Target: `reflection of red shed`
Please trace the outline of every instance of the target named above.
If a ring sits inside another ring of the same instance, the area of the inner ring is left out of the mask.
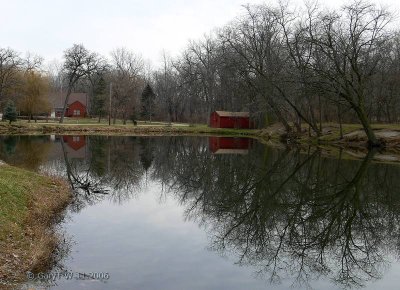
[[[84,136],[63,136],[63,141],[71,148],[76,151],[77,151],[82,148],[85,147],[86,143],[86,137]]]
[[[214,128],[241,128],[246,129],[250,128],[250,125],[249,112],[232,112],[220,111],[216,111],[212,113],[211,112],[210,121],[210,126]]]
[[[251,139],[247,138],[243,138],[221,137],[209,137],[209,147],[211,152],[215,154],[247,154],[251,144]]]

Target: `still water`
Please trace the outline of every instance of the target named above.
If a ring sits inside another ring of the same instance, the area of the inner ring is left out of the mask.
[[[272,148],[248,139],[207,137],[117,137],[95,136],[4,136],[0,138],[0,158],[7,163],[48,174],[60,176],[69,181],[75,193],[75,198],[58,229],[64,236],[58,255],[62,258],[46,275],[55,274],[54,279],[26,284],[23,289],[145,289],[322,289],[338,289],[360,287],[364,289],[400,289],[400,264],[398,260],[400,251],[400,166],[372,162],[374,152],[367,154],[363,160],[353,161],[323,157],[316,148],[302,154],[298,150]],[[68,279],[59,273],[69,273]]]

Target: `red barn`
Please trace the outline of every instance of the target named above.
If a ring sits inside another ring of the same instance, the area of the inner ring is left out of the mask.
[[[70,117],[83,118],[87,116],[88,95],[85,93],[72,93],[69,97],[67,108],[65,113],[65,117]],[[65,100],[66,94],[55,93],[50,98],[53,104],[53,111],[52,113],[53,117],[60,117],[62,113]]]
[[[234,128],[249,129],[250,127],[250,123],[249,112],[234,112],[220,111],[216,111],[212,113],[211,112],[210,121],[210,126],[214,128]]]
[[[75,117],[82,118],[86,117],[87,113],[86,105],[79,101],[75,101],[69,105],[68,106],[65,113],[65,116],[70,117]]]

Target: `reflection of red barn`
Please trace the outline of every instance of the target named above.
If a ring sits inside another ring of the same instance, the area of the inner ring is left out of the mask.
[[[66,145],[67,143],[66,149],[68,157],[73,158],[85,158],[86,156],[86,136],[63,136],[63,141]]]
[[[212,113],[211,112],[210,121],[210,126],[214,128],[241,128],[246,129],[250,128],[250,123],[249,112],[232,112],[220,111],[216,111]]]
[[[209,137],[209,147],[211,152],[215,154],[247,154],[249,149],[251,145],[251,139],[247,138],[242,138],[222,137]]]

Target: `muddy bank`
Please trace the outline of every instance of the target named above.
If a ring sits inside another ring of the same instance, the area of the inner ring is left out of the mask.
[[[0,168],[0,222],[1,226],[0,233],[0,288],[7,287],[26,280],[26,271],[38,272],[47,271],[55,259],[54,252],[58,245],[59,239],[53,227],[54,223],[72,199],[72,194],[69,185],[61,179],[44,176],[25,170],[2,164]]]
[[[284,127],[280,124],[275,124],[261,130],[261,134],[267,135],[272,139],[283,141],[285,143],[298,143],[316,145],[332,145],[350,148],[368,148],[368,140],[366,135],[361,126],[357,124],[343,124],[342,129],[342,133],[340,133],[340,128],[338,124],[333,124],[329,123],[323,125],[320,136],[316,136],[307,126],[302,127],[302,131],[295,130],[288,138]],[[400,150],[400,125],[394,124],[374,124],[372,126],[378,140],[382,142],[382,148],[386,148],[390,150]]]
[[[363,159],[368,152],[367,137],[365,133],[360,127],[360,125],[352,124],[343,125],[343,137],[340,136],[339,124],[324,124],[321,136],[311,135],[307,128],[303,128],[303,132],[299,133],[297,132],[291,140],[284,139],[286,133],[284,127],[279,124],[274,124],[262,130],[262,142],[276,147],[277,146],[283,148],[287,146],[296,147],[305,153],[317,149],[321,151],[324,156],[333,158],[352,159]],[[390,163],[400,163],[400,125],[392,124],[373,125],[376,137],[383,142],[385,146],[375,149],[372,159],[373,162]]]

